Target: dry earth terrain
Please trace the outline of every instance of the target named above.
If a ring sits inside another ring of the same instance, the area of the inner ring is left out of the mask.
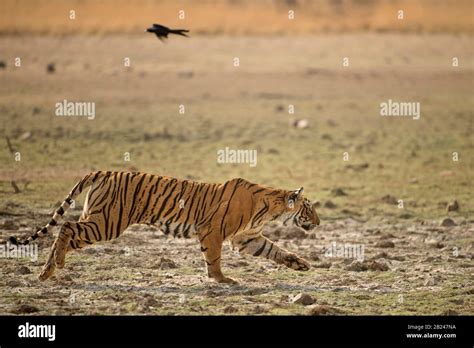
[[[307,258],[314,267],[306,273],[293,272],[262,259],[243,258],[224,248],[223,271],[241,282],[236,286],[214,284],[206,278],[197,241],[165,239],[160,232],[145,226],[133,226],[118,240],[68,255],[65,269],[44,284],[36,279],[53,239],[47,237],[38,243],[38,260],[0,257],[0,314],[235,314],[474,314],[473,253],[474,244],[473,155],[473,43],[470,35],[365,33],[283,37],[210,37],[174,38],[164,45],[151,36],[126,35],[45,37],[0,36],[0,60],[7,65],[0,69],[0,224],[0,240],[4,243],[10,235],[26,236],[47,222],[52,212],[79,178],[93,170],[138,170],[208,182],[220,182],[237,177],[274,187],[291,189],[303,186],[309,198],[320,202],[321,226],[311,233],[269,225],[265,232],[282,246]],[[388,100],[421,102],[421,119],[380,117],[380,104]],[[64,100],[95,102],[96,118],[55,116],[55,104]],[[226,147],[237,149],[257,149],[258,165],[216,163],[216,152]],[[334,245],[364,249],[358,260],[349,255],[329,254]],[[77,220],[82,201],[67,216]],[[309,123],[307,128],[294,128],[295,119]],[[15,57],[21,57],[21,67],[14,67]],[[343,57],[349,57],[349,67],[342,67]],[[459,67],[452,67],[453,56],[459,59]],[[233,66],[233,58],[239,57],[240,67]],[[294,105],[295,114],[288,114],[288,105]],[[124,66],[125,59],[130,58],[131,66]]]

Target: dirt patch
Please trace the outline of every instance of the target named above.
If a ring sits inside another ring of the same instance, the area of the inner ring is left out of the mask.
[[[323,224],[315,231],[315,238],[292,239],[282,238],[277,244],[311,261],[312,268],[307,272],[296,272],[261,258],[243,257],[225,248],[222,259],[224,273],[238,280],[238,285],[219,285],[207,278],[204,265],[197,241],[166,238],[147,226],[134,226],[119,239],[87,248],[80,252],[68,254],[64,270],[58,270],[52,279],[42,283],[37,278],[52,241],[50,237],[41,240],[38,261],[22,258],[4,258],[2,268],[7,277],[0,281],[0,294],[4,300],[0,305],[0,314],[155,314],[166,315],[221,314],[230,315],[253,314],[263,315],[272,314],[332,315],[351,314],[400,314],[404,313],[437,314],[441,308],[467,314],[472,313],[473,307],[469,300],[472,288],[465,289],[469,282],[467,275],[472,267],[472,257],[470,236],[474,227],[472,222],[451,228],[450,234],[444,238],[445,248],[427,248],[423,237],[434,238],[444,234],[437,229],[438,221],[425,221],[423,225],[406,222],[394,228],[386,221],[359,223],[349,219]],[[363,261],[327,254],[333,243],[347,246],[364,240]],[[387,253],[374,245],[381,235],[368,232],[389,229],[397,242]],[[29,221],[28,217],[9,217],[17,226]],[[0,239],[4,240],[15,232],[0,229]],[[281,226],[272,226],[267,229],[282,229],[279,233],[285,233]],[[457,256],[452,255],[454,248],[459,248]],[[406,298],[403,303],[398,301],[399,296]]]

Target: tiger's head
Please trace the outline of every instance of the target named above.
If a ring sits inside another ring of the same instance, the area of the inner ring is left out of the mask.
[[[288,226],[294,225],[295,226],[300,227],[307,231],[314,229],[318,225],[320,224],[320,220],[318,215],[315,209],[316,204],[310,203],[312,202],[303,196],[303,186],[299,189],[288,193],[285,198],[286,202],[286,208],[284,212],[281,217],[281,221],[283,221],[283,225]]]

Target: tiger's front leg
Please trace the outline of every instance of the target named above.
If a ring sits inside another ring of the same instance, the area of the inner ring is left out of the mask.
[[[283,264],[289,268],[300,271],[308,271],[311,265],[305,260],[297,255],[277,246],[274,242],[266,238],[259,232],[256,234],[247,234],[235,236],[232,242],[233,247],[238,249],[240,254],[248,254],[257,257],[264,257],[273,261],[279,264]]]

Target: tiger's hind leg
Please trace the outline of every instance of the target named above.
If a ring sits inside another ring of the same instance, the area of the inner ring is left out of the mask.
[[[64,267],[65,261],[65,256],[68,251],[83,247],[88,244],[93,244],[98,240],[97,236],[100,236],[100,232],[97,229],[97,224],[93,222],[81,222],[65,222],[62,226],[60,231],[53,245],[49,254],[48,259],[41,272],[39,278],[41,280],[46,280],[53,274],[56,267],[60,269]]]

